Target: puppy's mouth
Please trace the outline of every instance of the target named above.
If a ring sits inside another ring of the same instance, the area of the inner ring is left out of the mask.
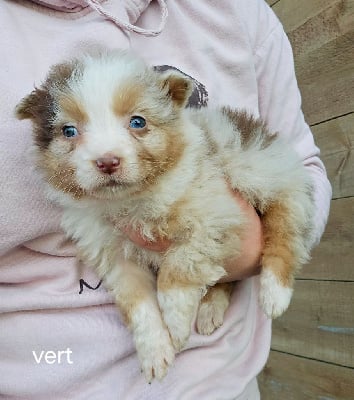
[[[130,187],[132,184],[126,181],[121,179],[117,179],[117,177],[111,177],[110,179],[99,182],[97,186],[96,185],[96,189],[100,190],[105,189],[123,189],[127,187]]]
[[[94,188],[90,189],[90,194],[94,197],[101,197],[106,195],[110,198],[113,195],[118,195],[119,193],[123,194],[127,190],[133,187],[135,184],[126,180],[120,179],[116,176],[113,176],[108,179],[105,179],[97,183]]]
[[[100,183],[100,187],[110,188],[121,187],[124,185],[122,182],[117,181],[113,179],[109,181],[101,184]]]

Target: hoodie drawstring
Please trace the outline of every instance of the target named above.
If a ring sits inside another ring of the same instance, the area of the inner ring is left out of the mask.
[[[159,4],[161,12],[161,21],[158,29],[154,30],[144,29],[132,24],[122,21],[110,13],[100,4],[99,0],[85,0],[88,6],[89,6],[101,15],[111,21],[115,24],[120,28],[124,30],[141,34],[145,36],[156,36],[160,34],[164,28],[167,19],[168,13],[167,5],[164,0],[157,0]]]

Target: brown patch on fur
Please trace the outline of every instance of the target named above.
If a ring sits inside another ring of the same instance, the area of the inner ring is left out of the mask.
[[[47,89],[41,89],[36,89],[29,95],[22,100],[16,109],[17,118],[22,119],[31,119],[34,125],[33,132],[34,139],[37,146],[42,149],[47,149],[53,137],[53,127],[52,122],[55,115],[53,103],[54,102],[53,98],[49,93]]]
[[[229,120],[236,128],[240,132],[241,138],[241,144],[243,148],[248,148],[256,140],[260,139],[261,145],[261,149],[267,148],[277,137],[277,133],[270,133],[267,128],[265,123],[261,119],[257,119],[246,111],[242,110],[234,110],[228,107],[223,107],[222,112],[227,116]]]
[[[125,85],[119,87],[114,95],[113,100],[113,110],[115,114],[121,117],[128,116],[132,116],[132,114],[136,109],[140,99],[142,95],[143,89],[141,85],[131,82],[130,82]]]
[[[183,135],[173,132],[169,132],[167,127],[160,133],[165,139],[165,144],[158,149],[154,149],[154,152],[142,146],[139,153],[139,167],[144,178],[139,190],[135,193],[141,193],[151,186],[157,183],[159,177],[164,174],[175,166],[181,158],[185,148],[185,143],[183,140]],[[179,128],[183,130],[183,127]]]
[[[74,199],[80,199],[84,194],[84,190],[76,183],[75,176],[75,170],[65,158],[63,154],[68,153],[73,150],[74,144],[74,140],[66,141],[62,136],[61,128],[55,127],[55,120],[58,107],[67,114],[69,118],[81,123],[87,121],[87,116],[81,105],[76,102],[74,98],[70,96],[70,90],[68,90],[69,80],[78,64],[77,62],[58,64],[51,69],[45,82],[40,88],[36,88],[32,93],[23,99],[16,109],[17,117],[21,119],[31,119],[33,124],[33,134],[35,143],[39,149],[37,164],[45,173],[49,183],[58,190],[71,195]],[[52,146],[53,140],[63,140],[59,147],[57,142]],[[55,148],[59,149],[60,154],[56,154]]]
[[[84,196],[85,192],[77,183],[75,177],[75,169],[71,167],[69,163],[54,154],[49,150],[42,152],[39,162],[41,169],[45,171],[48,183],[56,189],[71,195],[74,199],[79,200]]]
[[[17,118],[21,120],[26,119],[35,119],[37,115],[41,113],[41,108],[39,107],[40,103],[40,99],[47,97],[47,92],[44,90],[35,88],[35,90],[31,92],[28,96],[24,97],[16,107],[15,112]]]
[[[53,124],[55,117],[55,109],[56,93],[64,92],[68,85],[68,80],[71,76],[74,70],[78,65],[77,61],[70,63],[65,63],[53,66],[45,82],[40,88],[36,88],[31,94],[22,99],[22,100],[16,108],[16,116],[20,119],[31,119],[34,125],[33,133],[35,142],[38,147],[44,150],[47,149],[54,136],[54,128]]]
[[[89,119],[84,107],[75,97],[68,94],[64,94],[59,97],[58,102],[60,109],[60,113],[64,113],[66,118],[67,116],[68,122],[73,121],[83,124],[87,123]]]
[[[291,287],[293,283],[293,276],[298,265],[296,263],[296,256],[293,247],[294,234],[291,230],[291,224],[289,221],[289,210],[282,202],[278,202],[271,205],[264,214],[262,218],[264,239],[264,248],[262,258],[262,267],[265,268],[270,269],[284,287]]]

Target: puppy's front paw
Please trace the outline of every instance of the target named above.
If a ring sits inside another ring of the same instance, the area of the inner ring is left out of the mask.
[[[175,351],[170,339],[169,333],[165,330],[162,334],[161,332],[153,338],[149,338],[148,333],[146,339],[136,343],[137,350],[143,372],[146,379],[149,384],[155,378],[159,380],[163,379],[167,373],[169,366],[173,363],[175,356]]]
[[[265,314],[270,318],[276,318],[283,314],[289,306],[291,299],[293,291],[292,287],[287,287],[282,285],[276,276],[271,270],[267,269],[263,269],[261,273],[260,280],[261,285],[260,290],[259,298],[261,306]]]
[[[144,374],[149,384],[154,378],[161,380],[166,374],[169,367],[173,362],[175,355],[174,347],[173,347],[169,333],[165,326],[155,297],[151,302],[147,301],[143,302],[134,308],[131,314],[130,327],[132,331],[137,353]]]

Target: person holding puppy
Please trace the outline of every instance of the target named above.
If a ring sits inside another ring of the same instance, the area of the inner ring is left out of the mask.
[[[1,68],[3,87],[0,106],[2,154],[1,182],[6,185],[0,212],[2,224],[0,251],[0,295],[3,300],[0,307],[1,330],[0,335],[1,368],[0,391],[4,398],[101,399],[259,399],[256,378],[268,358],[270,339],[270,321],[263,315],[257,301],[259,261],[262,249],[262,225],[257,213],[237,193],[233,195],[249,216],[249,227],[243,239],[241,256],[227,262],[228,280],[238,280],[223,326],[209,336],[199,335],[194,331],[185,349],[177,357],[165,380],[147,385],[140,371],[130,334],[124,326],[111,298],[89,267],[78,262],[74,247],[66,241],[59,228],[60,212],[47,201],[41,190],[41,176],[32,169],[28,149],[31,145],[31,126],[14,120],[13,110],[20,99],[42,81],[51,65],[74,57],[80,52],[102,46],[109,49],[131,48],[157,70],[177,69],[195,80],[195,89],[187,106],[194,107],[225,105],[246,109],[266,121],[271,131],[278,131],[301,156],[316,184],[313,195],[317,206],[317,242],[321,236],[327,218],[331,191],[319,154],[300,108],[300,97],[295,78],[291,50],[280,23],[266,4],[260,0],[243,1],[196,4],[186,1],[151,1],[147,0],[123,1],[56,0],[36,1],[4,1],[0,21],[3,27]],[[128,227],[126,233],[135,242],[154,251],[161,251],[170,245],[164,241],[150,242]],[[70,352],[70,362],[59,354]]]

